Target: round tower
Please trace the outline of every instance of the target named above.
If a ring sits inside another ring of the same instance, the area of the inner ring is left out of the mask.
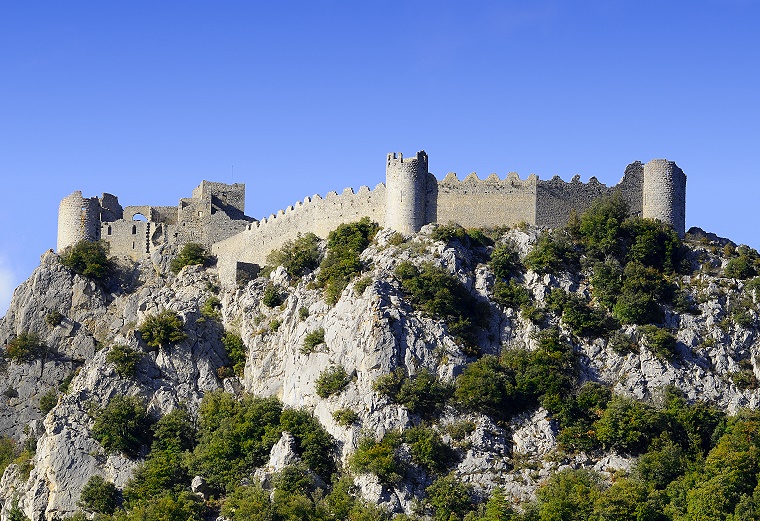
[[[675,163],[664,159],[653,159],[643,166],[642,217],[656,219],[671,225],[682,238],[685,233],[685,203],[686,175]]]
[[[414,158],[404,158],[401,153],[391,153],[387,154],[386,177],[386,203],[385,226],[405,234],[418,232],[425,223],[426,215],[427,183],[428,175],[428,155],[423,151],[419,151]]]
[[[100,206],[97,198],[83,198],[81,191],[76,191],[63,199],[59,205],[58,222],[57,251],[59,252],[81,240],[95,241],[99,239],[100,221]]]

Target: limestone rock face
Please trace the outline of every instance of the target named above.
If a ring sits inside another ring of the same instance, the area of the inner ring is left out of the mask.
[[[35,333],[46,347],[45,355],[28,362],[7,361],[0,396],[0,434],[36,447],[30,469],[10,464],[0,480],[1,517],[5,518],[15,500],[30,519],[64,518],[76,511],[81,490],[91,475],[100,475],[122,488],[141,460],[107,453],[92,436],[92,408],[106,405],[114,396],[138,396],[156,418],[184,405],[194,415],[205,392],[222,388],[238,396],[244,392],[277,397],[288,407],[306,407],[336,440],[340,462],[346,464],[362,436],[379,437],[420,423],[421,419],[372,389],[375,379],[401,367],[411,376],[425,369],[451,384],[470,361],[442,321],[413,310],[392,272],[402,261],[430,262],[449,271],[479,300],[488,301],[495,279],[477,249],[431,241],[431,225],[399,245],[394,245],[393,232],[382,230],[361,257],[368,267],[369,284],[350,283],[334,306],[326,303],[313,273],[293,281],[282,268],[235,289],[219,289],[215,268],[187,267],[175,276],[168,271],[171,251],[161,249],[137,266],[122,265],[118,279],[104,286],[70,272],[51,251],[42,256],[40,267],[16,290],[8,313],[0,321],[0,342],[5,345],[20,334]],[[679,357],[663,362],[648,350],[633,326],[624,329],[637,340],[639,351],[619,354],[603,339],[570,339],[582,362],[580,379],[610,383],[617,393],[648,400],[655,399],[664,385],[677,385],[690,399],[707,399],[730,411],[759,405],[760,391],[737,388],[730,374],[748,370],[758,377],[760,346],[754,329],[724,323],[728,308],[725,286],[732,283],[740,293],[743,283],[701,274],[699,314],[667,312],[666,323],[677,334]],[[452,471],[484,498],[498,485],[515,501],[531,499],[539,485],[560,468],[594,467],[604,474],[631,467],[633,460],[625,455],[565,455],[557,450],[557,426],[547,411],[540,408],[499,423],[486,416],[447,407],[436,427],[459,457]],[[512,309],[502,309],[490,302],[491,315],[478,337],[482,354],[496,354],[513,347],[535,348],[537,326]],[[362,496],[393,511],[409,513],[433,478],[414,464],[400,482],[390,487],[368,473],[352,476]],[[179,344],[157,348],[146,345],[138,330],[145,317],[170,309],[182,318],[187,338]],[[540,275],[528,271],[518,279],[541,305],[552,287],[589,294],[588,280],[573,274]],[[269,463],[250,477],[266,481],[285,466],[299,462],[292,435],[284,433],[271,451]],[[239,333],[248,351],[243,377],[227,377],[231,363],[221,341],[224,330]],[[133,377],[122,377],[106,359],[111,345],[126,345],[143,354]],[[316,394],[316,381],[325,370],[341,365],[351,378],[344,390],[324,399]],[[506,236],[524,256],[538,237],[537,229],[512,230]],[[275,284],[286,297],[282,305],[270,309],[261,300],[267,285]],[[338,425],[332,414],[342,408],[356,412],[358,420],[351,426]],[[204,302],[213,296],[221,302],[221,316],[201,313]],[[303,346],[306,335],[324,329],[324,342],[309,350]],[[44,415],[38,404],[45,393],[57,395],[54,407]],[[205,495],[203,476],[197,476],[192,490]],[[55,311],[64,316],[58,325],[45,319]],[[409,447],[402,443],[399,452],[411,462]],[[456,439],[450,432],[466,424]]]

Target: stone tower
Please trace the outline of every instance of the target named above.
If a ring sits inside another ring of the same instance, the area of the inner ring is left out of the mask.
[[[419,151],[414,158],[404,158],[401,153],[391,153],[387,154],[386,175],[386,205],[385,226],[405,234],[418,232],[425,223],[427,210],[426,208],[428,172],[428,155],[423,151]]]
[[[61,201],[59,208],[58,221],[57,251],[59,252],[81,240],[95,241],[100,238],[100,203],[97,197],[84,198],[81,191],[75,191]]]
[[[671,225],[682,238],[685,233],[685,203],[686,175],[675,163],[664,159],[654,159],[645,164],[643,170],[642,217],[656,219]]]

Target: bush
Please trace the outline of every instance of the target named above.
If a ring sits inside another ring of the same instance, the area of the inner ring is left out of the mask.
[[[467,365],[462,374],[458,376],[455,382],[455,388],[454,397],[458,405],[464,410],[480,412],[498,417],[504,413],[504,404],[512,395],[514,391],[514,377],[503,368],[496,357],[492,355],[485,355],[480,359]]]
[[[601,197],[594,200],[591,205],[580,217],[578,229],[578,233],[588,254],[594,257],[600,258],[621,253],[622,248],[621,233],[621,228],[628,214],[628,208],[619,191],[615,193],[609,197]]]
[[[328,235],[327,253],[320,265],[320,270],[316,280],[319,286],[325,288],[325,299],[330,304],[334,304],[339,299],[341,293],[355,275],[361,272],[362,266],[359,256],[371,242],[380,227],[365,217],[358,222],[340,225]]]
[[[269,265],[274,266],[282,265],[291,277],[299,278],[309,272],[314,270],[319,266],[321,258],[321,253],[319,247],[319,238],[314,234],[310,232],[304,235],[298,234],[295,240],[287,241],[280,249],[274,250],[268,255],[266,260]]]
[[[651,440],[658,436],[665,428],[664,418],[662,414],[650,406],[632,399],[618,396],[613,398],[608,404],[606,409],[599,420],[594,423],[594,428],[597,438],[606,449],[614,449],[630,453],[637,454],[645,452]]]
[[[324,428],[314,414],[308,410],[287,408],[283,410],[280,420],[279,430],[289,432],[294,436],[296,444],[296,451],[304,463],[328,483],[336,469],[334,460],[335,452],[335,441]]]
[[[515,245],[511,242],[506,242],[498,245],[494,248],[491,254],[491,258],[488,265],[491,270],[498,279],[508,280],[512,277],[522,273],[522,266]]]
[[[438,242],[443,242],[447,244],[456,240],[465,246],[468,246],[468,236],[466,230],[461,225],[454,223],[450,223],[445,225],[438,225],[431,234],[431,240]]]
[[[658,220],[639,218],[634,218],[625,222],[623,227],[628,244],[628,249],[626,255],[626,262],[636,261],[648,267],[652,267],[664,273],[673,273],[680,269],[682,253],[682,245],[677,233],[668,225]]]
[[[620,293],[613,308],[613,315],[622,322],[628,324],[644,324],[659,321],[663,315],[659,303],[663,301],[667,302],[672,295],[674,289],[655,268],[647,267],[635,260],[627,264],[624,269],[624,276]]]
[[[127,515],[118,519],[125,521],[182,521],[203,519],[204,503],[197,495],[187,491],[177,493],[170,493],[139,502]]]
[[[440,435],[436,431],[429,427],[420,425],[411,428],[404,431],[403,436],[404,441],[408,444],[412,457],[414,463],[423,467],[430,473],[439,474],[443,472],[455,462],[457,458],[456,452],[444,443]]]
[[[315,390],[318,396],[322,398],[327,398],[332,395],[340,393],[350,382],[350,377],[342,366],[334,366],[321,372],[315,383]]]
[[[222,338],[222,342],[233,365],[234,373],[239,376],[243,375],[246,359],[246,348],[240,336],[232,333],[225,333]]]
[[[42,341],[36,333],[24,331],[14,338],[10,340],[6,346],[6,356],[10,359],[16,362],[30,362],[36,359],[44,357],[47,351],[47,347]]]
[[[643,333],[648,348],[659,360],[672,360],[677,354],[677,342],[675,336],[666,329],[651,325],[640,326],[639,330]]]
[[[170,310],[165,310],[156,315],[148,315],[138,329],[141,334],[143,340],[150,346],[155,348],[164,347],[181,342],[187,338],[187,336],[182,329],[184,325],[182,319],[174,312]]]
[[[62,321],[65,318],[64,315],[57,311],[52,311],[45,316],[45,321],[49,326],[54,327],[59,326]]]
[[[95,421],[92,430],[92,436],[97,441],[109,452],[120,452],[128,457],[133,458],[139,455],[141,447],[150,441],[150,432],[151,422],[144,405],[138,398],[131,396],[122,396],[118,395],[113,397],[107,406],[95,411],[94,416]]]
[[[741,254],[737,257],[729,260],[724,270],[724,276],[737,279],[746,279],[758,275],[757,268],[757,258],[746,254],[741,256]]]
[[[583,469],[577,470],[566,469],[553,474],[544,486],[538,489],[536,493],[539,507],[539,520],[584,521],[590,518],[594,504],[602,489],[602,482],[598,475],[592,471]]]
[[[616,331],[611,336],[607,345],[610,347],[619,355],[626,355],[633,352],[638,352],[639,347],[635,339],[629,335],[621,331]]]
[[[372,284],[373,280],[371,277],[367,276],[368,277],[363,277],[356,281],[354,285],[354,291],[357,296],[362,296],[367,287],[368,287]]]
[[[519,284],[515,279],[511,279],[507,282],[499,279],[495,283],[493,289],[493,300],[506,308],[521,308],[530,304],[531,300],[531,295],[528,289]]]
[[[473,297],[461,283],[444,269],[437,267],[430,263],[424,263],[420,268],[409,262],[401,262],[394,272],[413,305],[423,313],[443,319],[446,323],[451,334],[463,343],[468,354],[475,354],[477,350],[477,327],[486,321],[490,313],[486,304]]]
[[[309,312],[308,308],[304,307],[300,307],[298,311],[300,321],[302,321],[309,317]]]
[[[313,352],[316,348],[320,344],[324,343],[325,339],[325,332],[323,328],[319,328],[307,334],[305,338],[302,346],[300,350],[302,354],[307,354]]]
[[[116,344],[111,347],[106,357],[106,362],[114,364],[116,373],[125,378],[130,378],[134,376],[136,372],[137,365],[143,356],[141,352],[124,345]]]
[[[93,475],[89,479],[81,491],[79,502],[79,506],[89,511],[109,515],[115,511],[118,503],[118,491],[114,484],[97,475]]]
[[[16,443],[12,438],[3,436],[4,437],[0,437],[0,476],[4,472],[8,465],[13,462],[17,455],[18,451]]]
[[[541,235],[533,248],[526,256],[523,263],[527,268],[541,274],[554,273],[573,269],[577,268],[579,256],[575,246],[565,232],[559,229],[552,232],[546,232]]]
[[[82,240],[67,248],[60,254],[59,259],[62,264],[78,274],[99,281],[103,281],[110,276],[113,270],[113,266],[111,262],[108,258],[108,244],[102,241],[93,242]]]
[[[373,389],[377,392],[386,396],[393,402],[404,406],[412,413],[425,417],[430,417],[439,413],[453,392],[452,386],[440,381],[436,375],[423,367],[420,371],[410,379],[402,368],[397,368],[392,373],[378,377],[373,384]]]
[[[210,260],[210,257],[203,246],[197,243],[186,243],[183,247],[179,254],[171,261],[170,270],[175,274],[179,272],[183,267],[191,265],[199,265],[204,266],[208,264]]]
[[[360,438],[356,451],[349,457],[349,466],[352,471],[360,473],[368,472],[376,475],[383,484],[391,485],[400,481],[404,472],[404,467],[397,459],[396,452],[401,442],[401,434],[394,432],[389,432],[380,441],[376,441],[372,438],[366,437]]]
[[[460,482],[453,473],[450,475],[438,478],[426,489],[427,497],[424,503],[428,510],[432,511],[432,519],[435,521],[448,521],[461,520],[473,508],[474,504],[471,496],[472,492],[472,486]]]
[[[275,285],[270,283],[265,289],[262,296],[262,303],[269,308],[273,308],[278,306],[283,303],[283,299],[278,289]]]
[[[45,415],[53,409],[57,405],[58,401],[58,397],[57,393],[55,389],[51,389],[40,397],[39,403],[39,407],[42,414]]]
[[[356,412],[351,409],[347,408],[343,408],[335,411],[332,414],[333,420],[339,425],[344,427],[348,427],[354,424],[359,420],[359,416]]]
[[[215,320],[219,320],[221,316],[221,302],[217,296],[211,295],[204,302],[200,309],[201,315],[207,318]]]

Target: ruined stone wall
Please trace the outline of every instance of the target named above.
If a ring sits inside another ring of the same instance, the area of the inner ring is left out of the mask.
[[[385,223],[386,189],[384,184],[378,184],[373,191],[364,185],[356,192],[347,187],[340,196],[335,192],[328,193],[325,198],[316,195],[292,206],[258,222],[250,223],[245,231],[213,245],[212,252],[217,256],[220,279],[227,283],[235,282],[237,262],[250,263],[264,265],[268,254],[273,250],[282,247],[286,241],[295,239],[298,234],[313,233],[322,238],[327,238],[328,233],[341,224],[353,222],[365,217],[381,224]]]
[[[522,181],[516,173],[510,173],[503,181],[494,173],[484,180],[480,180],[475,173],[469,175],[461,182],[454,173],[450,173],[438,183],[437,210],[435,217],[430,222],[448,223],[455,222],[466,228],[483,227],[511,226],[520,222],[535,223],[536,209],[536,190],[537,176],[531,175]]]

